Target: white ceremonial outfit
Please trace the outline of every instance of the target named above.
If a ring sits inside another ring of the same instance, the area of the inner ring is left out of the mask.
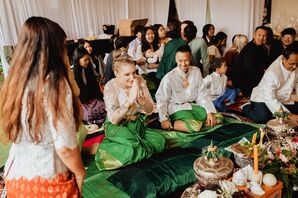
[[[294,101],[290,98],[297,98],[298,82],[298,70],[293,71],[289,71],[284,68],[282,61],[281,56],[276,59],[266,71],[261,81],[258,86],[253,89],[252,94],[250,100],[254,102],[264,102],[270,111],[274,113],[278,111],[282,105],[282,107],[285,111],[290,112],[283,104],[290,105],[294,104]],[[296,94],[293,93],[295,87]]]
[[[213,72],[213,73],[209,75],[204,78],[204,83],[206,87],[209,91],[209,94],[212,101],[216,100],[216,99],[224,94],[226,88],[227,80],[227,76],[224,74],[219,74],[215,72]]]
[[[200,70],[198,67],[193,66],[189,66],[187,74],[183,72],[177,67],[166,74],[163,78],[156,93],[157,109],[159,113],[160,121],[168,120],[170,115],[178,111],[183,110],[192,110],[191,104],[196,104],[201,106],[205,109],[207,113],[216,113],[216,110],[209,95],[208,91],[204,85]],[[183,78],[186,77],[190,85],[186,88],[183,87]]]

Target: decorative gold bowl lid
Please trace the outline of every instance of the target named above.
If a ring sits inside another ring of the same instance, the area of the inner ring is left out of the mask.
[[[219,158],[215,160],[213,159],[209,159],[209,160],[205,157],[201,157],[197,159],[196,159],[194,163],[194,168],[195,174],[198,179],[200,184],[204,186],[208,185],[209,184],[216,184],[219,180],[224,179],[226,179],[233,171],[234,167],[233,163],[230,159],[223,157]]]
[[[279,118],[274,119],[270,120],[269,120],[266,124],[267,131],[272,135],[277,136],[283,136],[287,135],[287,131],[290,129],[294,129],[297,128],[297,122],[293,120],[289,119],[286,119],[281,122]]]

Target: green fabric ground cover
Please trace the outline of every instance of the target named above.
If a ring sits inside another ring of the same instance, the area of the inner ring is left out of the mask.
[[[172,193],[177,190],[182,189],[196,181],[193,171],[193,163],[200,153],[203,147],[209,145],[211,140],[219,147],[225,147],[238,141],[243,137],[251,138],[253,133],[257,130],[258,125],[252,125],[237,122],[218,128],[215,131],[205,134],[205,136],[197,135],[201,138],[196,138],[191,135],[187,141],[183,140],[187,135],[176,132],[174,135],[166,134],[167,138],[174,142],[175,146],[179,146],[181,148],[174,148],[153,156],[149,159],[143,161],[114,171],[107,171],[99,172],[93,162],[88,166],[87,175],[84,183],[83,192],[84,197],[109,197],[113,198],[124,197],[144,197],[148,198],[155,197],[161,197]],[[230,154],[227,152],[223,154],[229,158]],[[176,141],[180,139],[182,141]]]

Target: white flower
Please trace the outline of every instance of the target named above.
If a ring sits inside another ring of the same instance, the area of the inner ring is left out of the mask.
[[[286,155],[285,157],[282,153],[280,156],[281,161],[285,163],[287,163],[289,161],[287,157],[286,159]]]
[[[268,158],[272,160],[274,159],[274,154],[272,152],[268,151]]]

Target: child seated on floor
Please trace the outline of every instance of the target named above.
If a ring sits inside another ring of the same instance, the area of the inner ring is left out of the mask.
[[[239,89],[230,88],[226,88],[227,84],[227,77],[225,74],[227,70],[226,62],[221,58],[215,58],[211,63],[211,68],[213,71],[213,73],[209,75],[204,78],[204,83],[207,88],[209,91],[209,93],[214,105],[218,111],[224,112],[228,111],[226,105],[235,103],[235,100],[240,91]],[[224,103],[227,102],[227,104]]]

